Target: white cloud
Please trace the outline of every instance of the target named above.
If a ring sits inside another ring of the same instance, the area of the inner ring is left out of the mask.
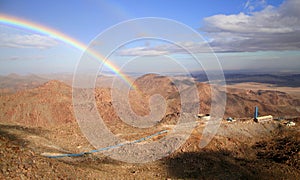
[[[196,53],[211,52],[207,43],[202,42],[198,43],[194,42],[178,42],[174,44],[163,44],[150,47],[149,45],[142,46],[138,47],[124,49],[117,51],[118,55],[123,56],[154,56],[175,54],[183,54]]]
[[[262,10],[248,14],[243,13],[228,15],[219,14],[204,19],[205,26],[201,29],[206,32],[206,36],[210,38],[210,44],[215,51],[255,51],[278,50],[300,50],[300,0],[287,0],[278,7],[268,6]],[[246,7],[250,6],[247,2]]]
[[[50,37],[36,34],[29,35],[13,34],[7,34],[3,33],[1,34],[0,35],[0,47],[22,48],[40,48],[38,49],[50,48],[57,45],[58,43],[57,41]]]
[[[244,6],[244,9],[248,11],[248,12],[252,12],[256,10],[257,9],[264,8],[268,5],[267,4],[266,0],[247,0]]]
[[[14,61],[25,60],[23,61],[28,60],[41,60],[46,58],[45,56],[41,56],[38,55],[34,56],[13,56],[0,58],[0,61]]]
[[[245,8],[254,12],[242,13],[228,15],[220,14],[208,17],[204,19],[204,27],[200,29],[204,31],[210,45],[215,52],[244,52],[269,51],[300,50],[300,0],[286,0],[278,7],[267,5],[265,0],[248,0],[245,5]],[[162,55],[174,53],[187,53],[181,46],[186,47],[194,53],[205,52],[210,52],[204,44],[192,42],[178,42],[177,45],[168,44],[151,47],[144,46],[140,47],[125,49],[119,51],[119,55],[126,56],[145,56]],[[253,11],[261,6],[262,10]]]
[[[255,10],[259,7],[264,8],[259,11],[250,12],[249,14],[241,12],[242,13],[228,15],[220,14],[205,18],[204,20],[205,24],[203,28],[201,28],[205,33],[210,45],[215,52],[245,52],[268,51],[300,50],[300,0],[287,0],[278,7],[268,6],[265,0],[248,0],[244,8]],[[118,55],[125,56],[147,56],[166,55],[174,53],[184,54],[189,53],[183,48],[185,48],[194,53],[211,52],[204,43],[188,42],[179,42],[175,44],[166,44],[153,46],[151,47],[146,45],[132,48],[123,49],[118,51]]]
[[[168,52],[162,49],[153,48],[143,47],[135,47],[133,48],[123,49],[119,51],[118,50],[118,55],[123,56],[153,56],[164,55],[168,53]]]

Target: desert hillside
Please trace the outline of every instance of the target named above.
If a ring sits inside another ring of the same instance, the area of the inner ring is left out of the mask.
[[[203,126],[198,126],[194,131],[186,143],[171,155],[160,160],[143,164],[134,164],[126,163],[114,160],[100,153],[89,154],[79,157],[67,157],[56,159],[51,159],[42,155],[46,153],[58,154],[86,152],[94,149],[85,138],[76,123],[68,123],[63,126],[51,127],[30,127],[22,125],[13,125],[9,123],[0,122],[0,175],[1,179],[23,178],[24,179],[56,178],[63,179],[96,179],[100,178],[111,179],[115,178],[120,179],[166,179],[256,179],[293,179],[300,176],[300,165],[299,146],[300,142],[299,125],[295,127],[288,127],[278,122],[258,123],[254,123],[250,120],[245,122],[222,123],[222,124],[213,140],[205,148],[200,149],[198,145],[201,137]],[[143,136],[148,132],[143,132],[139,134]],[[294,121],[298,124],[300,123],[299,119]]]
[[[68,85],[56,80],[52,80],[32,89],[22,90],[12,94],[5,94],[0,96],[0,106],[1,110],[0,119],[3,122],[13,122],[28,125],[35,125],[40,126],[50,124],[55,125],[68,122],[75,122],[72,106],[72,88]],[[299,115],[300,109],[300,99],[295,98],[285,92],[268,90],[249,90],[234,88],[228,88],[226,93],[227,95],[226,109],[224,119],[230,116],[238,118],[248,117],[252,117],[254,107],[258,105],[260,115],[267,115],[271,114],[275,117],[289,117]],[[139,115],[146,115],[150,113],[149,104],[149,99],[152,95],[159,94],[166,100],[167,109],[162,121],[166,119],[170,121],[178,116],[180,112],[180,96],[176,87],[172,81],[166,77],[160,76],[153,74],[148,74],[136,80],[134,85],[138,87],[138,90],[132,90],[129,94],[129,100],[132,110]],[[114,109],[111,96],[111,89],[107,88],[95,88],[95,97],[100,114],[109,121],[118,120],[118,117]],[[197,84],[200,106],[199,113],[209,113],[211,102],[211,88],[209,84],[197,82]],[[183,84],[188,84],[189,80],[183,80]],[[187,85],[186,90],[190,89]]]
[[[217,133],[207,146],[201,149],[199,145],[206,123],[199,121],[188,140],[178,149],[169,156],[162,159],[144,164],[132,164],[114,160],[101,153],[86,154],[79,157],[68,157],[52,159],[42,155],[49,154],[60,154],[85,152],[95,149],[87,140],[76,122],[72,105],[72,87],[58,80],[51,80],[36,87],[3,94],[0,97],[0,178],[8,179],[20,177],[24,179],[40,178],[83,179],[89,178],[94,179],[102,178],[109,179],[115,178],[136,179],[182,179],[271,179],[293,179],[300,176],[300,159],[299,118],[295,118],[299,113],[300,100],[286,92],[266,89],[246,89],[231,87],[227,88],[227,100],[225,116]],[[153,74],[149,74],[139,78],[135,82],[136,88],[131,90],[128,97],[132,110],[141,117],[150,113],[149,100],[153,94],[160,94],[165,100],[167,108],[164,115],[156,126],[149,128],[138,128],[130,126],[122,121],[114,108],[114,103],[122,103],[122,99],[118,102],[113,102],[110,88],[95,88],[95,98],[98,110],[110,131],[127,141],[133,141],[153,134],[162,130],[171,130],[180,116],[180,95],[176,86],[169,78]],[[211,101],[211,88],[210,84],[197,82],[198,95],[200,100],[200,113],[209,113]],[[252,119],[254,106],[259,106],[260,115],[266,115],[271,114],[275,117],[283,117],[283,121],[270,121],[262,123],[255,123]],[[190,92],[191,80],[183,78],[178,80],[185,91]],[[167,136],[162,135],[149,139],[142,143],[151,143]],[[290,127],[286,126],[287,120],[293,120],[297,125]],[[237,122],[228,122],[224,119],[230,116],[236,118]]]

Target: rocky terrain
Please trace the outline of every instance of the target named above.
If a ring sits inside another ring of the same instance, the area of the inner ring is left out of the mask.
[[[6,76],[0,76],[0,94],[4,94],[13,93],[17,91],[22,90],[34,88],[39,86],[44,83],[48,81],[48,79],[43,78],[33,74],[24,76],[16,74],[10,74]]]
[[[35,124],[39,126],[51,124],[56,124],[70,122],[75,122],[72,105],[72,88],[66,84],[56,80],[52,80],[34,88],[0,96],[0,107],[1,111],[0,118],[0,122],[11,122],[29,125]],[[229,116],[234,117],[252,117],[254,107],[258,106],[260,111],[260,115],[272,115],[276,117],[295,116],[299,115],[300,109],[300,99],[293,97],[287,93],[279,91],[263,90],[248,90],[233,88],[228,88],[226,93],[227,95],[226,109],[224,118]],[[167,108],[164,118],[177,117],[180,110],[180,96],[175,85],[166,77],[162,77],[154,74],[149,74],[138,79],[135,83],[139,90],[130,92],[129,99],[133,111],[140,115],[146,115],[150,111],[148,102],[150,97],[155,94],[160,94],[166,100]],[[111,121],[118,118],[113,106],[110,88],[95,88],[95,96],[99,112],[100,112],[104,119],[108,119]],[[209,113],[211,102],[211,88],[209,84],[203,83],[197,83],[200,106],[199,113]]]
[[[1,123],[0,128],[0,160],[1,170],[0,177],[6,179],[58,178],[63,179],[97,179],[101,178],[108,179],[165,179],[169,178],[174,179],[180,178],[205,179],[278,179],[293,179],[300,176],[299,133],[299,126],[295,127],[287,127],[282,125],[277,122],[271,122],[263,124],[258,124],[250,122],[223,123],[219,130],[219,132],[206,148],[200,149],[198,145],[200,138],[201,127],[196,128],[191,136],[185,144],[170,156],[157,161],[144,164],[130,164],[114,160],[100,153],[90,154],[80,157],[68,157],[57,159],[48,158],[41,155],[46,152],[61,153],[71,153],[82,152],[93,149],[86,140],[75,123],[70,123],[54,128],[47,128],[27,127]]]
[[[201,123],[196,127],[188,140],[175,152],[169,156],[157,161],[144,164],[131,164],[114,160],[99,153],[85,155],[81,157],[68,157],[57,159],[53,159],[42,156],[43,153],[75,153],[84,152],[94,149],[81,132],[74,115],[72,104],[72,88],[68,85],[59,81],[53,80],[38,86],[0,95],[0,179],[11,179],[54,178],[69,179],[110,179],[114,178],[123,179],[165,179],[169,178],[216,179],[278,179],[293,179],[300,176],[300,159],[299,118],[290,119],[296,122],[296,126],[287,127],[284,121],[273,121],[262,123],[255,123],[251,120],[254,106],[258,106],[261,115],[271,114],[276,117],[290,117],[299,115],[300,100],[286,92],[256,89],[251,90],[231,87],[227,89],[227,103],[224,118],[231,117],[246,119],[233,122],[223,121],[214,139],[204,148],[200,150],[199,145],[205,124]],[[95,95],[98,111],[106,124],[114,134],[118,134],[126,140],[131,141],[154,133],[176,123],[180,115],[180,97],[174,83],[167,78],[153,74],[149,74],[137,79],[135,83],[139,90],[132,90],[129,94],[129,101],[134,112],[142,116],[150,113],[148,101],[152,95],[159,93],[166,101],[166,111],[158,126],[146,129],[135,128],[123,122],[118,116],[114,108],[110,88],[95,88]],[[211,90],[209,84],[203,83],[197,83],[198,93],[200,100],[200,113],[209,113]],[[183,84],[188,90],[190,81],[182,78]],[[155,138],[148,141],[155,141]]]

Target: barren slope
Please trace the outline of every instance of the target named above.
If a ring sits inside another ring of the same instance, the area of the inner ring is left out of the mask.
[[[61,124],[75,121],[73,113],[71,87],[59,81],[50,81],[36,88],[22,91],[12,94],[0,95],[0,122],[11,122],[23,124],[28,124],[41,126],[49,124]],[[252,117],[254,106],[259,106],[260,115],[266,115],[271,114],[276,117],[297,116],[300,111],[300,100],[295,98],[284,92],[267,90],[249,90],[228,88],[227,91],[227,100],[225,118],[229,116],[236,117]],[[176,87],[168,78],[150,74],[140,78],[136,82],[138,89],[130,92],[129,97],[130,105],[134,112],[141,116],[147,115],[150,111],[149,104],[150,97],[155,94],[160,94],[166,100],[167,110],[161,122],[172,121],[176,122],[180,109],[180,96]],[[96,88],[95,93],[98,109],[103,118],[108,121],[115,121],[120,120],[115,112],[111,96],[111,90],[108,88]],[[199,113],[209,113],[210,105],[211,101],[210,96],[211,87],[207,84],[203,83],[197,83],[197,87],[199,92],[200,106]],[[186,91],[190,90],[187,85]]]

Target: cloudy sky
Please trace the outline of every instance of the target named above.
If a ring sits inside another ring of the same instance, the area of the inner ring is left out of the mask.
[[[165,31],[173,36],[178,37],[175,43],[154,39],[141,39],[118,46],[111,55],[111,61],[119,68],[126,66],[123,70],[132,72],[137,71],[145,72],[156,71],[175,72],[179,69],[174,61],[178,62],[191,71],[197,71],[202,69],[191,57],[183,47],[187,47],[195,53],[200,54],[209,65],[211,58],[207,53],[213,53],[217,56],[224,70],[238,70],[288,72],[300,72],[300,0],[226,0],[210,1],[206,0],[194,1],[174,1],[170,0],[162,1],[155,0],[142,2],[134,0],[122,1],[87,0],[63,1],[47,1],[29,0],[25,1],[11,0],[2,0],[0,4],[0,74],[19,73],[44,73],[73,72],[84,51],[79,48],[56,37],[35,29],[17,26],[5,22],[1,17],[6,16],[14,18],[20,18],[26,21],[38,24],[42,27],[53,29],[88,46],[93,41],[93,45],[98,43],[105,47],[113,44],[109,40],[98,42],[96,36],[118,23],[135,18],[148,17],[158,17],[170,19],[188,26],[203,37],[203,41],[189,39],[187,32],[182,32],[171,29],[159,27],[130,27],[134,29],[140,29],[139,36],[144,37],[143,33],[151,31],[155,34]],[[132,30],[121,31],[120,36],[128,36]],[[210,70],[214,70],[215,63],[206,67]],[[206,48],[209,44],[211,48],[210,52]],[[106,38],[112,40],[118,36]]]

